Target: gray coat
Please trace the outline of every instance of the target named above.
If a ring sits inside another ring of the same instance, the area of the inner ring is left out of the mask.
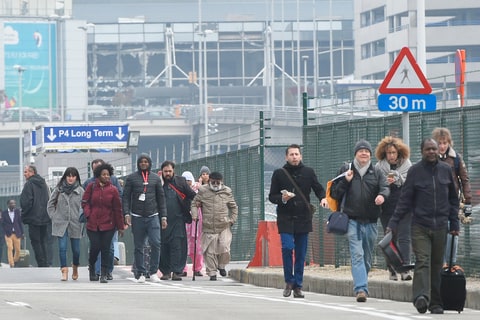
[[[79,222],[79,218],[81,211],[81,201],[85,190],[79,185],[72,193],[68,195],[63,192],[59,192],[58,187],[55,187],[48,202],[47,208],[48,214],[52,222],[52,235],[55,236],[62,237],[67,229],[68,227],[68,234],[69,238],[82,238],[82,223]]]

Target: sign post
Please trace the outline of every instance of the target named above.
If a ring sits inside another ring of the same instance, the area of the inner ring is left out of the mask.
[[[436,110],[436,96],[431,93],[432,89],[431,87],[408,47],[403,47],[386,76],[383,82],[379,88],[378,107],[380,111],[397,112],[430,112]],[[404,132],[404,142],[409,145],[408,132]],[[404,126],[404,131],[408,130],[408,126]]]

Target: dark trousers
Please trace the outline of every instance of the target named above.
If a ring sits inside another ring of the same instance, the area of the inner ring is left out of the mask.
[[[87,230],[87,234],[90,242],[89,259],[89,267],[93,269],[99,253],[101,252],[101,274],[105,276],[109,265],[110,247],[115,230],[116,229],[104,231],[95,231]]]
[[[48,260],[52,255],[51,251],[49,257],[49,241],[51,241],[51,224],[39,225],[32,225],[30,224],[28,228],[31,245],[34,252],[35,257],[38,267],[49,267]],[[49,231],[49,225],[50,225],[50,234]]]
[[[161,251],[159,268],[163,275],[173,272],[178,274],[182,273],[184,268],[185,268],[187,256],[187,241],[186,237],[173,237],[167,242],[162,240],[161,247]]]
[[[424,296],[429,302],[429,309],[435,306],[442,306],[442,301],[440,293],[441,273],[445,248],[447,229],[433,230],[414,224],[412,227],[412,240],[413,250],[416,258],[413,281],[413,303],[419,296]]]

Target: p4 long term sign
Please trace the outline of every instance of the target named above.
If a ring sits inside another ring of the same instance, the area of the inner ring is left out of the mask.
[[[121,124],[117,125],[89,125],[67,126],[62,125],[44,126],[36,129],[37,137],[37,150],[46,151],[58,151],[76,149],[127,149],[128,128],[128,124]]]

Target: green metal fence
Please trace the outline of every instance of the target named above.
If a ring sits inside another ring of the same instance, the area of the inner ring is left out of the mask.
[[[258,146],[179,164],[176,168],[177,175],[186,169],[198,174],[201,166],[206,165],[213,171],[219,171],[224,175],[226,184],[232,188],[239,208],[239,220],[233,231],[232,260],[251,260],[255,251],[255,237],[259,220],[276,220],[275,207],[268,201],[271,173],[285,163],[285,146]],[[420,144],[422,139],[431,135],[432,130],[437,126],[447,127],[451,130],[454,142],[454,148],[463,155],[469,171],[474,197],[474,222],[470,225],[462,225],[458,257],[458,261],[470,276],[480,276],[480,196],[480,147],[476,141],[480,135],[480,105],[466,108],[440,110],[432,113],[413,113],[409,115],[410,123],[409,129],[412,163],[421,159]],[[323,186],[335,175],[342,164],[353,160],[353,147],[357,140],[364,137],[374,146],[386,135],[403,136],[401,114],[380,118],[367,118],[303,127],[303,158],[305,164],[314,168]],[[307,262],[322,265],[346,265],[350,264],[346,237],[329,235],[325,231],[325,223],[330,211],[320,208],[314,218],[314,231],[311,235]],[[385,267],[384,258],[377,249],[373,265],[381,268]],[[383,235],[380,223],[379,225],[379,241]],[[318,200],[313,202],[318,206]]]
[[[191,171],[198,178],[200,169],[205,164],[212,171],[218,171],[223,174],[225,183],[232,188],[239,210],[238,224],[233,225],[232,260],[251,260],[255,252],[255,239],[259,220],[276,220],[276,208],[268,201],[271,173],[285,163],[285,151],[286,145],[272,146],[259,143],[257,146],[178,164],[174,170],[179,174],[186,170]],[[440,110],[430,113],[410,113],[409,133],[411,150],[411,159],[413,163],[420,159],[420,143],[423,138],[430,136],[432,130],[438,126],[447,127],[452,131],[455,149],[462,154],[467,165],[473,192],[474,219],[471,225],[462,225],[458,257],[458,262],[462,265],[469,276],[480,276],[480,146],[478,142],[480,135],[480,105],[461,108]],[[353,146],[358,139],[365,138],[374,146],[386,135],[403,136],[401,114],[385,117],[373,117],[314,125],[306,125],[303,130],[303,158],[305,164],[314,168],[323,185],[336,174],[340,166],[346,161],[351,161],[353,157]],[[325,224],[329,210],[319,208],[314,218],[314,231],[311,235],[307,262],[322,265],[346,265],[350,263],[347,241],[343,236],[333,236],[325,232]],[[127,263],[131,263],[133,255],[131,233],[127,232],[124,238],[119,240],[125,242]],[[376,267],[385,267],[384,257],[377,250],[374,261]],[[82,244],[82,253],[87,247],[86,239]],[[379,223],[379,240],[382,234]],[[8,199],[0,199],[4,204]],[[318,200],[313,202],[318,206]]]

